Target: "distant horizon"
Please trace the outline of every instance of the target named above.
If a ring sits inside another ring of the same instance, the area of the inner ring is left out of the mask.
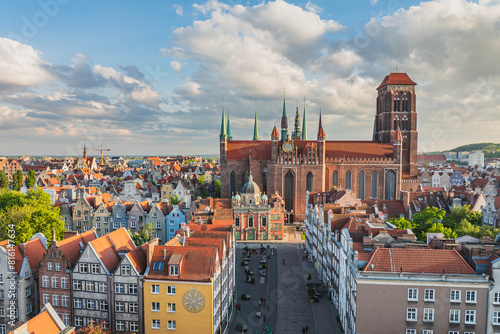
[[[0,150],[11,157],[22,152],[40,152],[44,155],[75,156],[80,154],[84,142],[93,147],[104,145],[119,153],[128,151],[130,155],[148,155],[173,149],[186,155],[217,151],[222,111],[229,115],[233,138],[253,138],[253,120],[257,110],[260,138],[268,138],[275,122],[280,120],[285,99],[290,130],[298,106],[301,122],[305,108],[308,133],[314,137],[320,111],[328,140],[371,140],[378,86],[391,72],[405,72],[415,82],[419,138],[418,147],[421,152],[443,151],[446,147],[457,147],[469,142],[486,142],[497,137],[500,117],[495,117],[500,103],[500,64],[497,60],[500,48],[497,29],[500,6],[498,1],[455,0],[408,1],[376,0],[366,1],[353,6],[351,2],[322,0],[274,1],[195,0],[138,2],[125,0],[121,2],[53,2],[56,8],[38,2],[12,1],[0,3]]]

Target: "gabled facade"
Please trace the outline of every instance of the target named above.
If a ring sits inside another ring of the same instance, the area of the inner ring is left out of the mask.
[[[146,215],[146,225],[152,224],[154,231],[154,238],[158,238],[160,245],[170,239],[165,238],[165,225],[167,205],[161,205],[167,203],[157,203],[152,205],[149,211]]]
[[[165,236],[166,236],[164,240],[167,241],[175,237],[176,231],[181,230],[181,224],[186,223],[186,217],[183,211],[179,207],[178,205],[174,205],[172,209],[165,218]]]
[[[39,263],[39,268],[38,285],[39,283],[40,309],[44,305],[50,303],[58,315],[61,319],[65,326],[70,326],[73,320],[71,298],[72,287],[71,278],[71,272],[75,263],[89,241],[97,238],[94,229],[68,238],[58,242],[53,239],[49,245],[46,252]]]

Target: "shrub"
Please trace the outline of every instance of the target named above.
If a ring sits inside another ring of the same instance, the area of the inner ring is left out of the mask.
[[[310,273],[309,272],[307,279],[309,281],[311,281],[312,277]]]
[[[242,300],[246,300],[247,298],[247,296],[244,292],[241,296],[241,297]]]

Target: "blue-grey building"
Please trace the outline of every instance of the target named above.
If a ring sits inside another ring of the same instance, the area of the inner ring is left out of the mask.
[[[175,237],[175,232],[180,229],[181,229],[181,224],[186,222],[185,215],[185,213],[177,206],[179,205],[174,205],[173,209],[166,216],[166,242],[174,237]]]

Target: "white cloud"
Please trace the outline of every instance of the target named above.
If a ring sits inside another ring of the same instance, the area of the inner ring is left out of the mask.
[[[36,85],[53,78],[47,68],[47,64],[40,59],[40,55],[31,46],[6,38],[0,38],[0,90],[4,89],[6,90],[19,89],[23,87],[27,87]]]
[[[174,4],[173,7],[175,9],[175,13],[180,16],[184,15],[183,14],[183,9],[182,5]]]
[[[173,69],[178,72],[181,72],[182,70],[182,64],[180,62],[176,61],[171,61],[170,64],[172,69]]]
[[[188,97],[191,96],[200,95],[201,93],[200,86],[198,83],[194,82],[188,82],[175,90],[176,94]]]
[[[321,14],[323,11],[323,9],[317,5],[312,3],[311,1],[308,1],[305,6],[305,7],[307,10],[316,14]]]

